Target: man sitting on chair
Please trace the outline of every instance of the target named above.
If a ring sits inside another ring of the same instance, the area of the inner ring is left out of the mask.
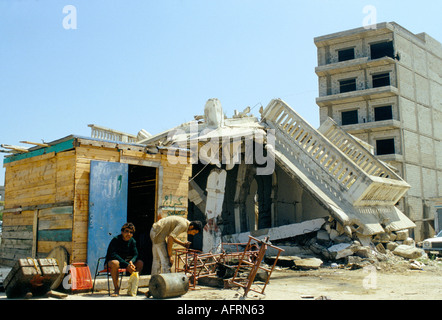
[[[133,223],[125,223],[121,229],[121,234],[112,239],[108,247],[105,263],[110,270],[114,286],[114,294],[111,296],[119,296],[118,268],[125,268],[131,274],[136,271],[141,272],[143,265],[143,261],[138,259],[138,252],[135,239],[133,237],[135,230]]]

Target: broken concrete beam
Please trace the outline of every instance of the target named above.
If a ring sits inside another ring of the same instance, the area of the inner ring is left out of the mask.
[[[303,270],[318,269],[322,266],[323,262],[321,259],[317,258],[307,258],[305,259],[300,259],[294,260],[294,264],[297,269]]]
[[[335,238],[336,240],[339,236],[339,232],[337,230],[333,229],[331,229],[329,233],[330,240],[335,241]]]
[[[310,250],[317,255],[327,260],[332,260],[334,259],[334,255],[327,250],[327,248],[317,244],[310,246]]]
[[[318,242],[321,243],[327,243],[327,245],[330,241],[330,237],[329,234],[326,230],[322,230],[322,229],[317,232],[317,236],[316,237]]]
[[[195,181],[191,180],[189,183],[188,199],[196,205],[200,211],[204,213],[205,211],[207,198],[204,193],[204,192],[198,185]]]
[[[294,266],[294,260],[298,260],[302,258],[295,256],[280,256],[277,261],[276,264],[278,266],[282,267],[286,267],[290,268]],[[270,256],[265,259],[266,263],[272,265],[275,263],[276,257],[277,256]]]
[[[278,243],[278,248],[282,249],[285,251],[281,252],[281,256],[301,256],[310,255],[311,252],[306,248],[300,246],[294,245],[279,245]],[[269,246],[266,252],[266,256],[271,257],[271,256],[275,256],[278,254],[279,250],[276,249]]]
[[[337,244],[342,243],[347,243],[351,242],[351,238],[345,234],[341,234],[343,235],[340,235],[333,240],[333,242]]]
[[[370,245],[372,242],[372,238],[371,236],[363,235],[359,233],[358,235],[357,233],[357,237],[360,242],[363,246],[370,246]]]
[[[369,258],[371,255],[371,248],[367,246],[356,246],[355,249],[353,249],[355,255],[362,258]]]
[[[310,220],[299,223],[280,226],[278,227],[263,229],[255,231],[240,233],[229,235],[223,236],[223,242],[232,243],[247,243],[250,235],[260,240],[261,240],[269,236],[269,240],[272,241],[284,239],[289,238],[308,233],[313,232],[320,230],[322,226],[325,222],[325,218],[317,218],[319,219]]]
[[[395,240],[391,238],[390,234],[386,233],[378,233],[380,234],[376,234],[373,239],[373,242],[387,243],[391,241],[393,241]]]
[[[415,247],[415,243],[414,239],[410,238],[406,238],[408,239],[404,240],[402,244],[405,245],[406,245],[410,246]]]
[[[347,258],[346,256],[346,261],[347,267],[349,267],[352,269],[358,269],[363,268],[371,264],[370,263],[370,262],[358,256],[348,256]]]
[[[398,241],[402,241],[406,240],[409,236],[409,230],[407,229],[403,230],[393,232],[396,234],[396,239],[394,240]]]
[[[385,254],[386,252],[386,250],[383,244],[382,243],[378,243],[376,246],[377,251],[382,254]]]
[[[342,258],[344,258],[348,256],[353,255],[354,252],[353,251],[350,243],[341,243],[332,246],[327,249],[331,254],[333,258],[333,259],[338,260]]]
[[[399,244],[396,242],[389,242],[388,244],[387,242],[386,248],[391,251],[394,251]]]
[[[416,259],[420,257],[424,254],[424,251],[421,249],[406,245],[399,245],[394,249],[393,254],[409,259]]]

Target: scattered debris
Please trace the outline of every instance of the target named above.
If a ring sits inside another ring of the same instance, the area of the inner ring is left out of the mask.
[[[414,240],[410,238],[408,230],[402,230],[386,233],[382,233],[371,236],[365,236],[354,232],[350,235],[338,222],[331,218],[318,230],[287,239],[282,239],[278,242],[282,243],[286,252],[299,252],[300,254],[283,256],[279,257],[277,265],[283,268],[288,268],[296,270],[312,270],[326,266],[334,269],[343,268],[352,270],[359,269],[369,266],[374,266],[379,270],[387,271],[396,269],[409,270],[423,270],[425,264],[417,259],[421,260],[427,256],[422,249],[416,247]],[[265,260],[270,263],[274,261],[274,257],[268,256]]]
[[[68,297],[68,294],[59,292],[57,291],[51,290],[46,293],[46,297],[50,297],[60,299],[64,299]]]
[[[323,261],[321,259],[317,258],[308,258],[304,259],[300,259],[294,260],[294,264],[296,268],[296,269],[303,270],[318,269],[323,265]]]
[[[237,250],[228,252],[223,249],[222,253],[215,254],[211,253],[202,253],[193,249],[177,250],[175,267],[175,271],[185,273],[190,279],[191,289],[195,289],[197,284],[217,287],[230,288],[235,286],[244,288],[244,298],[251,291],[258,293],[263,294],[272,273],[280,255],[284,250],[272,245],[269,241],[268,237],[262,241],[249,235],[249,243],[223,243],[222,246],[234,246]],[[279,252],[271,265],[267,265],[263,262],[268,246]],[[260,286],[252,287],[256,280],[265,283]],[[240,247],[244,247],[243,251],[240,251]]]

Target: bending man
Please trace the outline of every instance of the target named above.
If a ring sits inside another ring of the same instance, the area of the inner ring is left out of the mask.
[[[179,216],[169,216],[162,219],[153,224],[150,234],[152,242],[152,246],[153,260],[151,274],[170,273],[173,262],[172,249],[173,243],[176,243],[184,247],[189,248],[191,242],[187,241],[182,241],[177,237],[182,233],[187,232],[187,234],[194,235],[202,230],[202,224],[198,221],[193,221],[191,222],[184,218]]]

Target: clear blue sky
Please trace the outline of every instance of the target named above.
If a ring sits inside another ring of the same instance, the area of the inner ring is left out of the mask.
[[[193,115],[202,114],[205,102],[210,98],[219,98],[225,112],[230,117],[235,109],[241,110],[248,106],[255,107],[252,112],[257,117],[260,103],[265,107],[272,98],[282,98],[315,127],[319,127],[319,111],[314,99],[318,96],[317,77],[314,70],[317,65],[317,56],[313,38],[330,33],[361,27],[366,16],[363,12],[364,6],[373,5],[376,9],[378,22],[394,21],[414,33],[425,32],[442,42],[441,0],[392,0],[384,1],[314,0],[306,1],[284,0],[134,0],[127,1],[69,0],[0,0],[0,143],[18,145],[21,140],[49,142],[73,134],[90,136],[90,129],[87,125],[92,123],[135,134],[142,128],[154,134],[193,119]],[[76,9],[77,29],[65,29],[63,23],[72,12],[62,12],[65,5],[73,5]],[[4,169],[0,167],[0,186],[4,181]],[[4,154],[0,154],[1,165]]]

